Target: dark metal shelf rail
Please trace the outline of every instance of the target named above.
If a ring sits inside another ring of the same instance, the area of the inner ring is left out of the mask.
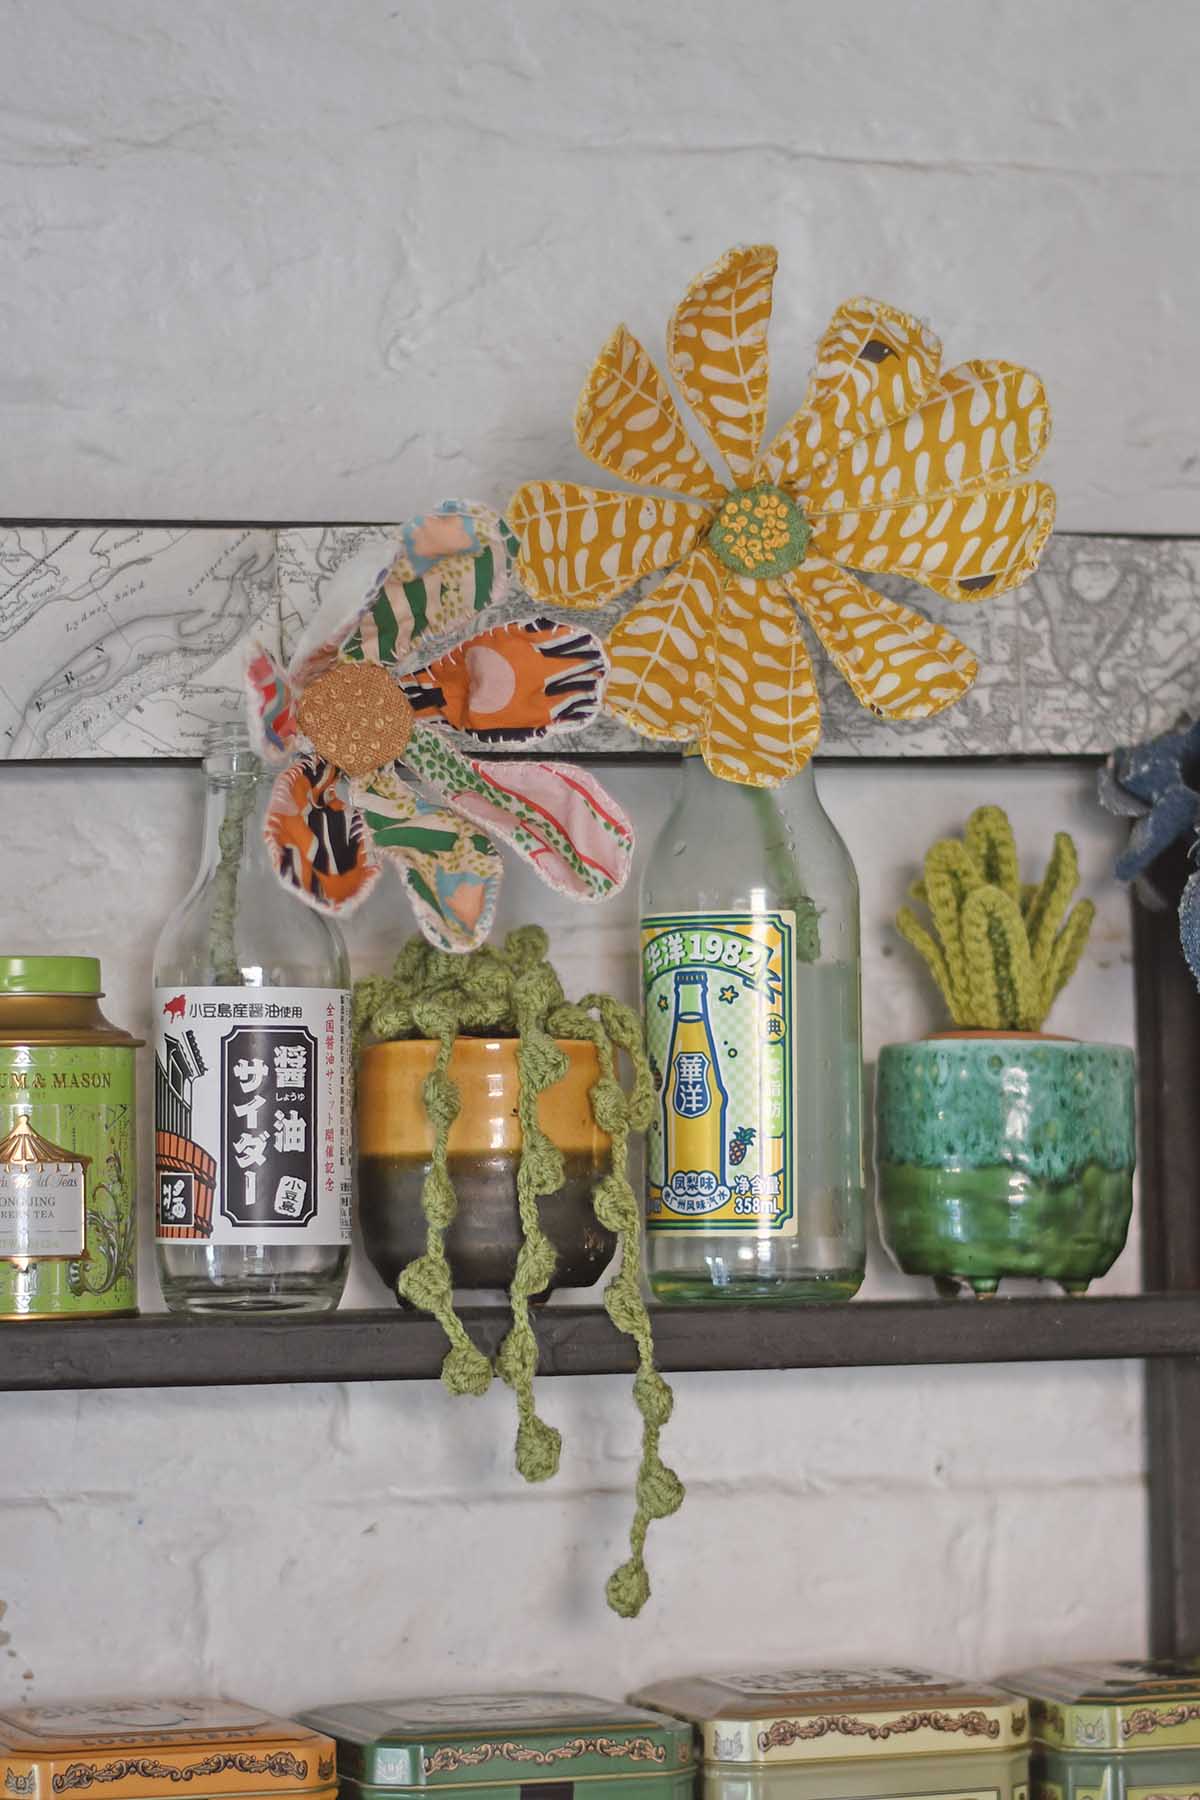
[[[1153,1294],[1126,1298],[864,1302],[789,1310],[717,1307],[655,1310],[655,1339],[660,1365],[669,1372],[1017,1362],[1137,1357],[1174,1359],[1200,1357],[1200,1295]],[[391,1309],[340,1313],[321,1319],[240,1318],[209,1322],[159,1315],[100,1323],[33,1323],[0,1331],[0,1389],[31,1390],[429,1379],[439,1373],[446,1343],[435,1321]],[[634,1351],[599,1308],[548,1308],[535,1317],[542,1375],[579,1375],[633,1372]],[[509,1319],[502,1309],[481,1309],[464,1313],[475,1340],[488,1352],[496,1351]]]
[[[1144,1285],[1200,1297],[1200,1003],[1180,949],[1178,917],[1173,905],[1158,913],[1135,903],[1133,921],[1139,1072],[1141,1235]],[[1194,1347],[1146,1365],[1146,1434],[1149,1484],[1150,1651],[1163,1657],[1200,1655],[1200,1357]],[[1187,858],[1179,851],[1162,859],[1154,874],[1165,891],[1177,897],[1189,872]]]

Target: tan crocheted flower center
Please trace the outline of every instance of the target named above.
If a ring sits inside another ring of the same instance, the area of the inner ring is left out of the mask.
[[[414,711],[395,681],[380,664],[345,662],[334,665],[307,688],[299,702],[297,717],[300,730],[312,743],[317,752],[328,762],[353,777],[366,776],[403,755],[413,731]]]

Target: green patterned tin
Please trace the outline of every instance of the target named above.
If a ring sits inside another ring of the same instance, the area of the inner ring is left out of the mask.
[[[95,958],[67,956],[0,956],[0,1318],[14,1320],[108,1316],[136,1311],[136,1191],[134,1054],[138,1041],[110,1024],[100,1011],[100,966]]]
[[[1005,1686],[1029,1700],[1033,1741],[1033,1800],[1194,1800],[1200,1788],[1200,1660],[1162,1660],[1070,1664],[1032,1669],[1004,1677]]]
[[[354,1703],[314,1709],[303,1716],[304,1723],[336,1740],[341,1800],[376,1800],[436,1788],[449,1800],[488,1788],[534,1800],[572,1800],[577,1787],[592,1800],[691,1800],[694,1775],[690,1730],[676,1720],[640,1709],[569,1692],[517,1692]]]

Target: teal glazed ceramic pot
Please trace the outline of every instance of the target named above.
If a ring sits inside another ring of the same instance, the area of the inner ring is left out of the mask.
[[[1108,1270],[1124,1245],[1130,1219],[1135,1158],[1134,1056],[1128,1048],[1035,1036],[980,1033],[884,1047],[879,1058],[876,1092],[876,1146],[879,1214],[883,1240],[901,1271],[933,1276],[940,1293],[950,1294],[966,1283],[979,1295],[991,1295],[1006,1276],[1053,1279],[1075,1295]]]

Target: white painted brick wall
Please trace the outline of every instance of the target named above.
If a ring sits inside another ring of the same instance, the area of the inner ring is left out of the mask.
[[[627,1526],[638,1433],[625,1378],[547,1382],[542,1402],[567,1439],[560,1479],[529,1490],[511,1471],[511,1399],[453,1400],[434,1384],[276,1390],[0,1397],[5,1452],[0,1470],[0,1589],[12,1654],[0,1658],[0,1694],[213,1685],[285,1707],[333,1696],[525,1679],[558,1680],[614,1693],[651,1674],[727,1658],[896,1656],[979,1672],[1050,1655],[1142,1647],[1144,1516],[1140,1381],[1136,1366],[695,1375],[681,1379],[666,1450],[691,1489],[683,1513],[651,1533],[652,1609],[632,1627],[606,1614],[601,1590]],[[935,1023],[920,973],[888,925],[924,840],[956,826],[983,797],[1006,799],[1036,861],[1057,822],[1075,831],[1101,915],[1087,961],[1058,1018],[1080,1036],[1130,1038],[1132,1005],[1125,898],[1106,877],[1119,834],[1095,807],[1087,774],[1046,768],[1013,775],[897,768],[825,770],[820,785],[863,873],[867,1053]],[[12,767],[1,775],[5,819],[55,820],[62,846],[0,889],[0,944],[70,945],[103,954],[113,1017],[149,1033],[148,974],[156,925],[189,881],[199,814],[199,777],[187,771]],[[511,866],[499,929],[535,915],[548,923],[568,986],[602,981],[633,998],[636,902],[629,891],[599,909],[573,909]],[[398,891],[381,893],[351,924],[358,969],[386,966],[409,922]],[[612,778],[649,843],[662,823],[674,773],[624,770]],[[870,1292],[925,1292],[874,1253]],[[361,1304],[386,1304],[384,1287],[360,1264],[348,1297]],[[117,845],[126,832],[139,878],[134,912]],[[1130,1252],[1107,1280],[1111,1290],[1137,1285]]]
[[[1069,529],[1195,530],[1196,137],[1185,71],[1200,47],[1200,15],[1172,0],[1144,0],[1133,31],[1121,0],[998,8],[988,0],[816,5],[810,0],[619,0],[587,9],[541,0],[310,1],[11,0],[0,77],[0,512],[8,516],[398,517],[452,491],[500,500],[521,476],[582,470],[569,442],[569,415],[590,354],[621,316],[655,346],[683,280],[733,240],[771,237],[784,258],[774,337],[776,414],[797,403],[815,332],[844,293],[871,290],[931,317],[951,354],[1023,358],[1045,374],[1058,419],[1051,466]],[[551,1678],[616,1694],[643,1677],[726,1660],[899,1656],[977,1672],[1049,1655],[1139,1651],[1145,1628],[1143,1453],[1138,1369],[1116,1366],[685,1377],[667,1448],[691,1487],[685,1511],[651,1535],[654,1602],[636,1626],[605,1614],[601,1583],[621,1551],[637,1442],[626,1380],[556,1381],[543,1401],[568,1438],[560,1481],[529,1491],[512,1472],[508,1397],[454,1402],[435,1385],[0,1398],[0,1697],[215,1687],[286,1708],[330,1697]],[[3,769],[0,823],[10,843],[55,826],[54,851],[7,853],[0,876],[0,946],[101,952],[115,1017],[145,1031],[151,944],[195,853],[196,778],[177,769]],[[1124,899],[1105,880],[1118,834],[1095,812],[1086,775],[828,770],[822,787],[863,872],[868,1047],[924,1030],[930,1016],[917,973],[887,926],[921,845],[986,797],[1009,800],[1032,853],[1060,821],[1077,833],[1102,922],[1060,1022],[1068,1031],[1129,1039],[1132,1021]],[[519,876],[510,881],[504,919],[546,918],[568,981],[633,989],[633,898],[571,915]],[[381,895],[352,931],[359,967],[380,966],[409,922]],[[665,806],[663,774],[616,778],[648,837]],[[351,1298],[377,1301],[380,1286],[360,1270]],[[871,1291],[908,1291],[875,1262]],[[1136,1285],[1128,1255],[1109,1285]]]

